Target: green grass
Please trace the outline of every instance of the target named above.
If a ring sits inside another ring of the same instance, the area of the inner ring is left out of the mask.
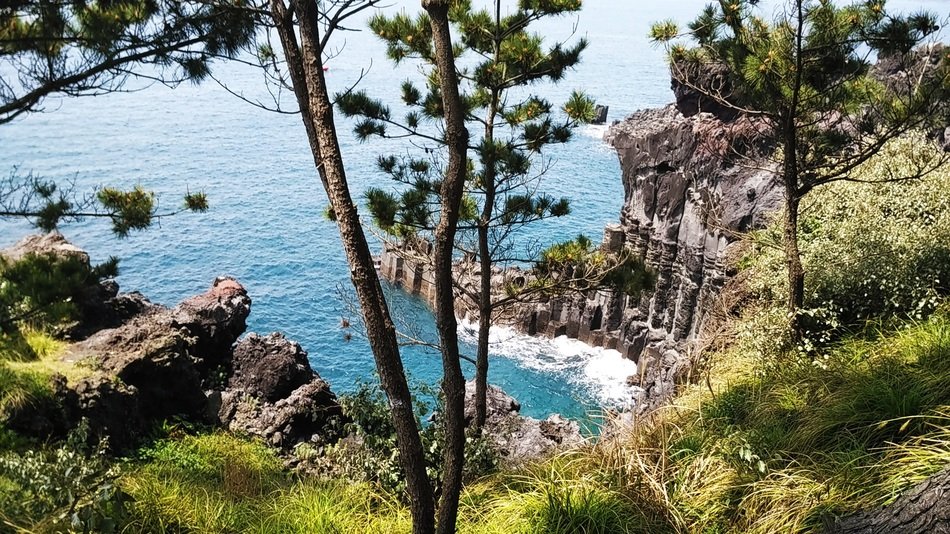
[[[470,484],[462,494],[458,530],[466,534],[615,533],[736,533],[819,532],[829,518],[890,502],[905,490],[950,464],[950,313],[942,310],[928,320],[845,339],[814,358],[790,351],[761,358],[761,348],[769,342],[748,334],[712,359],[709,378],[687,388],[674,404],[631,430],[510,472],[503,472]],[[303,477],[288,473],[273,451],[259,442],[221,432],[197,435],[177,433],[142,450],[118,483],[131,498],[124,532],[408,533],[411,529],[410,512],[402,499],[368,483]],[[759,317],[749,319],[763,335]]]
[[[55,374],[65,375],[69,382],[75,382],[91,373],[92,369],[61,359],[68,345],[40,330],[24,329],[15,336],[3,336],[3,341],[0,345],[0,424],[12,413],[29,405],[46,402],[52,399],[50,384],[51,377]]]

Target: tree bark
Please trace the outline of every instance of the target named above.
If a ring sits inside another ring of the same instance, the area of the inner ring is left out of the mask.
[[[453,261],[457,226],[467,170],[468,133],[465,127],[448,19],[448,0],[422,0],[422,6],[429,15],[432,32],[436,66],[438,73],[443,102],[446,143],[449,155],[448,165],[441,187],[441,211],[434,237],[434,260],[436,303],[436,320],[441,346],[443,369],[442,391],[444,396],[444,428],[445,438],[442,489],[437,513],[437,533],[446,534],[455,532],[461,488],[465,438],[464,417],[464,377],[461,370],[455,305]]]
[[[837,522],[827,529],[827,532],[837,534],[915,534],[919,533],[938,534],[950,534],[950,469],[946,469],[940,473],[926,480],[888,506],[851,516]]]
[[[484,220],[478,229],[478,239],[480,274],[479,311],[479,324],[476,357],[475,390],[474,404],[475,408],[475,418],[473,424],[473,433],[479,437],[487,419],[487,388],[489,364],[489,340],[492,310],[491,293],[491,277],[492,261],[489,248],[488,225]],[[488,199],[486,194],[486,206],[488,206]],[[490,207],[486,209],[490,215]]]
[[[798,170],[796,150],[797,146],[794,125],[789,125],[786,130],[786,138],[784,146],[783,178],[785,195],[784,246],[788,278],[788,289],[787,308],[790,331],[795,341],[800,340],[801,334],[798,313],[804,303],[804,282],[805,274],[801,259],[798,238],[798,220],[800,199]]]
[[[487,418],[487,393],[489,362],[489,342],[492,313],[494,308],[491,296],[491,278],[492,260],[489,239],[489,227],[494,209],[497,176],[494,150],[489,157],[482,156],[483,175],[482,180],[485,191],[485,198],[477,233],[480,270],[479,315],[479,325],[476,356],[475,391],[474,399],[475,415],[473,426],[473,436],[480,437]],[[485,134],[484,138],[487,143],[494,143],[494,124],[500,104],[501,90],[493,87],[485,123]],[[501,0],[495,0],[493,57],[496,63],[500,63],[501,39],[500,16]]]
[[[399,351],[395,330],[356,207],[349,192],[333,118],[333,113],[322,69],[322,51],[319,44],[317,5],[313,2],[295,2],[295,8],[300,27],[301,42],[298,47],[292,17],[282,0],[271,0],[271,7],[316,166],[334,211],[366,329],[383,390],[387,396],[396,433],[401,462],[405,473],[415,534],[427,534],[434,531],[434,503],[433,492],[427,476],[424,454],[407,382]]]

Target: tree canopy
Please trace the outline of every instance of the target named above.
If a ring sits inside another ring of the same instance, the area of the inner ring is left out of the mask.
[[[23,114],[43,110],[43,101],[49,97],[99,94],[122,89],[130,77],[174,85],[188,80],[197,81],[209,75],[209,62],[215,58],[232,58],[253,39],[256,31],[254,11],[246,8],[245,3],[220,0],[112,0],[107,2],[91,0],[10,0],[0,5],[0,124],[8,122]]]
[[[923,12],[899,15],[886,11],[884,0],[868,0],[843,6],[826,0],[785,0],[771,22],[759,14],[756,0],[720,1],[709,4],[682,34],[676,24],[670,21],[654,24],[650,37],[667,46],[674,79],[716,103],[761,123],[769,133],[778,150],[757,156],[772,161],[784,185],[786,201],[785,247],[789,278],[788,307],[793,329],[798,331],[796,317],[804,301],[804,275],[797,243],[799,203],[815,187],[838,180],[858,180],[853,172],[881,149],[888,141],[915,129],[927,127],[930,120],[943,115],[950,63],[942,46],[924,43],[939,30],[934,14]],[[935,168],[934,162],[928,160],[912,171],[888,176],[885,181],[921,177]],[[712,65],[725,71],[725,77],[713,83],[702,75]],[[691,44],[677,40],[688,36]]]

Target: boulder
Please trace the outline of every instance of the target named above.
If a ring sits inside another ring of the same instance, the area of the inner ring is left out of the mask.
[[[86,419],[88,426],[90,443],[106,438],[111,449],[119,451],[125,450],[134,445],[136,439],[146,428],[146,420],[143,416],[141,400],[137,389],[105,375],[100,374],[83,379],[75,385],[64,401],[77,420]]]
[[[497,386],[488,383],[486,394],[486,424],[503,419],[513,414],[518,414],[521,408],[520,403]],[[472,422],[475,417],[475,407],[474,403],[475,393],[475,381],[466,381],[465,388],[465,397],[464,414],[467,424]]]
[[[609,106],[601,105],[597,104],[599,105],[595,105],[594,113],[594,117],[590,124],[598,125],[602,125],[606,123],[609,109]]]
[[[294,390],[286,397],[273,402],[263,400],[240,389],[229,389],[220,393],[220,405],[217,416],[220,424],[230,430],[258,436],[274,446],[289,450],[299,443],[325,444],[335,440],[343,422],[342,410],[328,384],[314,374],[312,379]]]
[[[698,64],[682,61],[671,66],[671,88],[674,94],[676,107],[686,118],[701,113],[709,113],[724,121],[732,121],[738,116],[738,112],[726,102],[733,102],[737,99],[733,93],[732,82],[725,65],[712,63]]]
[[[206,397],[203,389],[211,387],[212,372],[227,364],[231,346],[242,332],[250,309],[250,301],[243,287],[233,279],[217,279],[206,293],[189,299],[171,309],[152,307],[149,313],[139,315],[121,327],[100,331],[72,348],[71,357],[75,359],[91,359],[100,370],[136,389],[143,417],[150,420],[158,420],[176,415],[199,419],[206,413]],[[137,301],[133,296],[126,301],[133,307]]]
[[[257,398],[271,402],[286,398],[296,389],[312,380],[314,375],[307,358],[307,354],[298,343],[288,340],[281,333],[275,333],[262,337],[253,333],[243,339],[234,347],[232,359],[232,372],[228,384],[228,389],[239,389]]]
[[[272,445],[288,449],[299,443],[307,442],[320,444],[334,440],[336,436],[332,429],[342,423],[342,410],[328,384],[313,371],[307,358],[307,354],[298,343],[288,340],[280,332],[262,336],[251,333],[235,346],[232,364],[233,371],[226,389],[220,393],[220,402],[216,413],[219,423],[232,430],[257,435]]]
[[[46,254],[53,254],[59,256],[74,256],[80,259],[85,265],[89,265],[90,261],[89,255],[79,247],[71,243],[59,232],[54,231],[46,234],[35,234],[26,236],[11,247],[0,251],[0,255],[10,261],[17,261],[29,254],[41,255]]]
[[[250,312],[251,301],[244,287],[232,277],[218,277],[214,281],[210,290],[202,294],[189,298],[170,311],[167,317],[169,326],[173,328],[183,328],[192,339],[192,352],[200,356],[199,366],[206,371],[220,365],[230,357],[232,345],[246,329],[246,320]]]

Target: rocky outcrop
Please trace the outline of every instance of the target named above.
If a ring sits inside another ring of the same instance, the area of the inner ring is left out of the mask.
[[[321,444],[333,437],[326,432],[329,427],[339,428],[342,421],[342,410],[328,384],[311,369],[306,353],[298,343],[286,339],[282,334],[276,333],[265,336],[250,334],[235,346],[232,361],[233,370],[226,389],[217,394],[216,416],[220,424],[232,430],[260,436],[272,445],[288,449],[302,442]]]
[[[58,256],[72,256],[78,258],[82,263],[89,265],[90,259],[88,254],[79,247],[67,241],[63,235],[56,231],[44,234],[32,234],[25,237],[12,246],[0,252],[0,256],[14,262],[22,259],[28,255],[39,255],[50,254]]]
[[[138,293],[119,294],[117,284],[110,280],[89,288],[81,305],[83,316],[79,330],[89,337],[72,345],[63,359],[92,370],[70,385],[62,375],[53,376],[53,396],[9,415],[4,424],[22,433],[42,438],[62,435],[82,420],[88,421],[90,439],[108,438],[110,447],[119,451],[131,446],[153,423],[174,417],[215,424],[259,436],[277,446],[288,447],[304,441],[323,443],[334,437],[342,411],[327,383],[313,371],[301,346],[277,333],[262,337],[252,333],[240,341],[252,303],[243,286],[231,277],[216,278],[210,289],[171,308],[154,305]],[[55,233],[42,236],[30,236],[2,254],[13,261],[30,254],[50,254],[75,257],[88,266],[89,256]]]
[[[228,382],[228,389],[243,391],[263,400],[272,402],[286,397],[295,389],[310,381],[314,374],[307,359],[307,354],[298,343],[288,340],[280,333],[274,333],[263,337],[253,333],[247,336],[234,347],[232,359],[232,372]]]
[[[71,297],[78,310],[79,320],[73,324],[63,326],[59,333],[64,337],[71,339],[83,339],[100,330],[119,326],[135,316],[151,309],[155,306],[139,293],[119,294],[117,285],[114,280],[106,279],[99,283],[91,283],[85,287],[75,288],[75,294]],[[39,256],[55,256],[61,258],[72,258],[88,269],[91,265],[88,253],[69,242],[59,232],[55,232],[39,235],[28,235],[12,246],[0,252],[0,256],[11,262],[19,261],[28,255]]]
[[[503,462],[509,465],[517,465],[549,454],[557,450],[580,444],[584,441],[577,423],[555,414],[542,421],[520,415],[520,404],[512,397],[496,386],[489,384],[487,392],[487,405],[485,433],[491,437]],[[466,382],[465,408],[465,417],[468,422],[474,419],[474,381]]]

